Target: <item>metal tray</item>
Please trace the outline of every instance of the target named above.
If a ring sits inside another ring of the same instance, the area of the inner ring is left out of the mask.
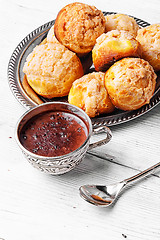
[[[8,77],[9,85],[13,94],[16,98],[25,108],[29,109],[37,105],[26,93],[23,88],[22,83],[23,77],[24,79],[23,66],[26,58],[36,45],[40,44],[47,35],[47,34],[52,25],[53,26],[55,21],[53,20],[41,26],[33,31],[24,38],[18,45],[15,49],[10,59],[8,66]],[[110,115],[103,115],[93,118],[92,122],[94,126],[98,126],[102,125],[111,126],[123,123],[134,119],[144,114],[152,109],[160,102],[160,73],[158,73],[157,83],[155,92],[149,104],[147,104],[137,110],[131,111],[122,111],[117,109]],[[132,16],[136,21],[140,27],[145,27],[151,24]],[[67,101],[67,98],[55,98],[51,100],[46,99],[39,96],[43,102],[50,101]],[[114,12],[103,12],[104,15],[115,14]]]

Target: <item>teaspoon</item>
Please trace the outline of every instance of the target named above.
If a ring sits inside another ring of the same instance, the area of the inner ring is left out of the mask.
[[[79,188],[80,194],[81,197],[88,202],[94,205],[99,206],[105,207],[109,206],[115,201],[119,194],[122,190],[125,187],[129,184],[130,184],[136,181],[137,180],[141,179],[150,174],[154,172],[153,171],[159,168],[160,166],[160,162],[153,166],[135,175],[120,182],[110,185],[106,186],[98,185],[84,185]]]

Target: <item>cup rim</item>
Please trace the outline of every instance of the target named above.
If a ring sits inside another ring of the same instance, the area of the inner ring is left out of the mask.
[[[29,155],[34,158],[37,158],[42,160],[46,159],[51,160],[59,160],[59,158],[67,158],[71,156],[73,154],[77,152],[84,147],[89,140],[92,134],[93,129],[91,120],[89,116],[80,108],[76,106],[69,103],[63,102],[57,101],[59,102],[49,102],[43,103],[28,110],[23,114],[22,115],[19,119],[16,124],[15,133],[15,138],[17,143],[23,152],[27,153]],[[18,136],[18,130],[21,122],[25,116],[33,111],[38,108],[42,108],[45,105],[56,105],[58,104],[71,106],[80,112],[86,117],[89,124],[88,135],[86,139],[80,147],[69,153],[64,155],[56,156],[49,156],[51,157],[39,155],[31,152],[24,147],[21,143]]]

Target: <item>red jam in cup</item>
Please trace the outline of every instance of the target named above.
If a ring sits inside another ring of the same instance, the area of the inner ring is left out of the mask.
[[[75,150],[81,146],[85,141],[87,139],[88,131],[87,127],[83,121],[79,118],[71,113],[65,112],[61,112],[47,111],[36,116],[30,119],[23,127],[20,133],[20,141],[23,146],[29,151],[38,155],[49,157],[54,157],[64,155],[69,153]]]

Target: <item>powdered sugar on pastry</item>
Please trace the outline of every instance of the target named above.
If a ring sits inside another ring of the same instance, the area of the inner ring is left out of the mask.
[[[76,80],[73,84],[71,89],[69,93],[68,99],[69,103],[70,103],[79,107],[85,111],[90,117],[94,117],[100,114],[113,112],[114,108],[114,107],[108,95],[108,93],[104,85],[104,73],[100,72],[94,72],[89,74],[85,75],[81,78]]]
[[[136,58],[124,58],[111,66],[105,75],[105,85],[107,89],[113,104],[118,108],[125,110],[135,110],[146,104],[150,102],[150,100],[153,95],[155,89],[156,81],[156,75],[151,65],[146,61],[142,59]]]
[[[131,17],[125,14],[113,14],[105,16],[106,22],[106,27],[105,32],[107,32],[113,30],[122,30],[127,31],[131,34],[136,37],[139,27],[134,18]]]
[[[69,91],[74,80],[75,80],[83,75],[83,69],[80,61],[76,54],[72,52],[65,47],[57,41],[53,43],[48,43],[40,45],[35,47],[32,53],[28,56],[25,64],[23,70],[26,75],[29,84],[38,94],[48,98],[59,97],[68,95]]]
[[[159,71],[160,69],[160,24],[153,24],[149,26],[141,29],[138,32],[137,36],[137,40],[140,42],[142,54],[142,58],[143,58],[149,62],[151,64],[155,71]]]

